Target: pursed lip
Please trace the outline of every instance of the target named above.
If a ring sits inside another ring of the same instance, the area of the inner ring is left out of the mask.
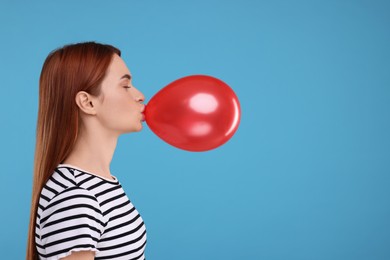
[[[141,113],[143,113],[145,111],[146,105],[142,104],[141,109]]]
[[[145,120],[145,113],[144,115],[145,107],[147,106],[143,105],[142,104],[141,113],[141,121],[144,122]]]

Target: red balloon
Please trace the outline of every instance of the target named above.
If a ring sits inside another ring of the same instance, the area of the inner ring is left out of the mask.
[[[220,146],[229,140],[237,130],[240,120],[241,113],[238,98],[231,88],[224,82],[214,77],[202,75],[193,75],[181,78],[169,84],[152,97],[145,109],[145,120],[152,131],[164,141],[178,148],[190,151],[205,151],[213,149]]]

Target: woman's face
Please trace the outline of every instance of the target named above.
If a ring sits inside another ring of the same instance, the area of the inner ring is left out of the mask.
[[[101,93],[99,97],[99,105],[96,107],[98,119],[103,126],[120,134],[124,133],[140,131],[142,128],[142,121],[144,121],[144,117],[143,113],[145,106],[142,102],[144,101],[144,97],[142,93],[135,88],[132,84],[131,75],[129,70],[123,60],[119,56],[115,54],[113,60],[108,68],[107,73],[102,83],[101,89]]]

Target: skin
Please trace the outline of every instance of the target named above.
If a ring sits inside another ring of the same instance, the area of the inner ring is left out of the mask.
[[[144,95],[132,85],[130,72],[123,60],[115,54],[101,85],[101,92],[99,96],[93,96],[86,92],[80,91],[76,96],[75,101],[80,110],[81,126],[74,148],[63,163],[73,165],[102,177],[112,179],[110,171],[110,165],[116,146],[118,138],[123,133],[137,132],[142,130],[142,122],[144,118],[143,112],[145,108],[144,101]],[[74,252],[69,256],[61,259],[68,260],[85,260],[94,259],[94,252],[90,251],[82,251],[80,252]]]

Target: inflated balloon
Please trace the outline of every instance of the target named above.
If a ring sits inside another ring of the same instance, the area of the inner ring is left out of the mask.
[[[229,140],[237,130],[240,120],[241,113],[238,98],[231,88],[224,82],[214,77],[202,75],[193,75],[178,79],[165,87],[152,97],[145,110],[145,120],[152,131],[164,141],[178,148],[190,151],[205,151],[213,149],[223,144]]]

